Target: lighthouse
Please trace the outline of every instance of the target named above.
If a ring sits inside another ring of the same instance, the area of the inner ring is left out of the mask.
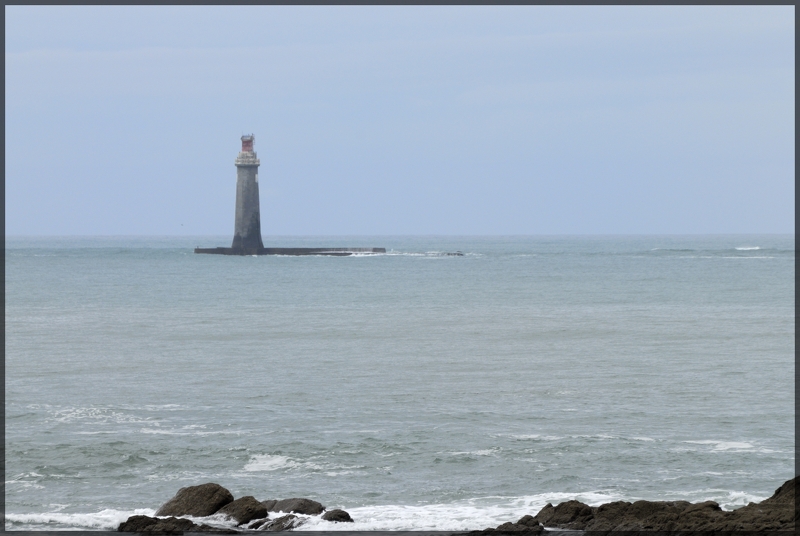
[[[264,248],[261,235],[258,172],[260,162],[254,149],[254,134],[241,136],[242,147],[235,161],[237,176],[234,235],[232,249],[237,250],[242,250],[242,253],[251,253],[256,254]]]
[[[349,256],[355,254],[369,254],[386,253],[385,248],[344,248],[340,247],[324,248],[286,247],[264,247],[261,234],[258,171],[260,162],[254,149],[254,134],[241,136],[242,147],[235,161],[237,173],[234,237],[231,248],[222,247],[208,248],[195,247],[194,252],[200,254],[233,255],[243,256],[248,255],[284,255],[299,256],[304,255],[327,256]]]

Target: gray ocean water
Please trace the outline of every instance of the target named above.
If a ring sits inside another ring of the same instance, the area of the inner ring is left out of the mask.
[[[532,514],[546,504],[575,498],[594,505],[614,500],[715,500],[728,510],[765,498],[794,473],[795,236],[740,236],[532,237],[265,237],[265,246],[386,246],[387,255],[343,257],[232,257],[192,254],[192,247],[227,245],[231,237],[7,238],[5,251],[6,529],[113,529],[132,513],[152,513],[181,487],[212,481],[256,499],[307,497],[348,510],[357,523],[345,529],[481,529]],[[312,519],[306,529],[337,528]]]

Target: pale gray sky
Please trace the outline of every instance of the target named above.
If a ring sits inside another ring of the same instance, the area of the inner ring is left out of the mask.
[[[6,233],[10,235],[182,235],[232,234],[236,176],[233,162],[243,133],[255,133],[259,156],[263,235],[414,234],[790,233],[794,231],[795,34],[793,6],[617,6],[337,7],[312,6],[210,7],[11,6],[5,8],[6,56]]]

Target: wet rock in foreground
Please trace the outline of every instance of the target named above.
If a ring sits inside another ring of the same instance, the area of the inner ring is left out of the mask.
[[[170,517],[166,519],[160,519],[142,515],[138,515],[130,517],[118,527],[118,532],[152,532],[170,534],[182,533],[198,526],[191,521],[186,519],[181,519],[174,517]]]
[[[159,508],[155,516],[184,516],[203,517],[211,515],[221,508],[234,500],[233,495],[225,488],[212,482],[200,485],[181,488],[176,495]]]
[[[325,510],[325,507],[319,502],[304,498],[292,498],[276,501],[268,510],[272,512],[281,512],[294,513],[308,515],[317,515],[321,513]]]
[[[215,514],[222,514],[236,521],[237,525],[241,525],[249,522],[255,519],[260,519],[268,517],[268,511],[266,507],[252,496],[244,496],[229,503],[218,510]]]
[[[584,530],[587,525],[592,519],[593,515],[593,511],[591,507],[583,503],[576,500],[570,500],[554,507],[549,502],[533,519],[544,525],[550,527],[559,527],[563,526],[577,530]]]
[[[794,532],[797,519],[795,501],[798,476],[778,487],[773,496],[759,503],[752,503],[733,511],[723,511],[714,500],[693,504],[686,501],[617,501],[593,507],[581,502],[572,500],[554,506],[548,503],[535,517],[525,516],[516,523],[506,523],[495,528],[467,533],[471,535],[523,533],[527,530],[542,530],[542,526],[552,529],[584,531],[588,534],[600,536],[611,533],[658,533],[662,534],[717,533]],[[538,529],[532,523],[541,524]]]
[[[515,523],[507,522],[495,528],[488,528],[481,531],[472,531],[468,533],[471,536],[498,536],[506,534],[518,536],[531,536],[540,534],[544,531],[544,527],[530,515],[525,515]]]
[[[237,531],[230,529],[222,529],[205,525],[198,525],[187,519],[172,517],[162,519],[141,515],[137,515],[130,517],[117,528],[119,532],[147,533],[156,534],[182,534],[185,532],[211,532],[223,534],[236,534]]]
[[[271,531],[282,531],[294,529],[305,523],[305,519],[292,514],[291,513],[264,524],[259,527],[258,530]]]
[[[340,509],[335,509],[326,512],[322,515],[322,519],[327,521],[336,522],[354,522],[348,512]]]
[[[260,504],[266,508],[268,512],[273,510],[272,509],[278,501],[273,499],[274,500],[269,500],[261,501]]]

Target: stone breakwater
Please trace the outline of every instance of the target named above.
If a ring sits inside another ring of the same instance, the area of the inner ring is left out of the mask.
[[[548,504],[535,515],[526,515],[517,521],[505,523],[497,527],[457,534],[461,536],[539,535],[547,529],[580,531],[588,535],[651,533],[663,534],[712,533],[716,534],[794,532],[798,516],[796,501],[797,476],[779,487],[771,497],[759,503],[752,503],[733,511],[723,511],[717,502],[690,503],[686,501],[617,501],[594,507],[573,500],[554,505]],[[139,515],[130,517],[118,527],[119,532],[156,533],[211,532],[226,533],[291,530],[302,525],[308,518],[295,515],[318,516],[331,523],[352,522],[350,515],[343,510],[327,510],[318,502],[303,498],[259,501],[250,495],[235,500],[230,491],[217,484],[210,483],[180,489],[176,495],[159,508],[154,517]],[[205,524],[197,524],[183,516],[206,517],[213,515],[235,522],[237,529],[215,527]]]

